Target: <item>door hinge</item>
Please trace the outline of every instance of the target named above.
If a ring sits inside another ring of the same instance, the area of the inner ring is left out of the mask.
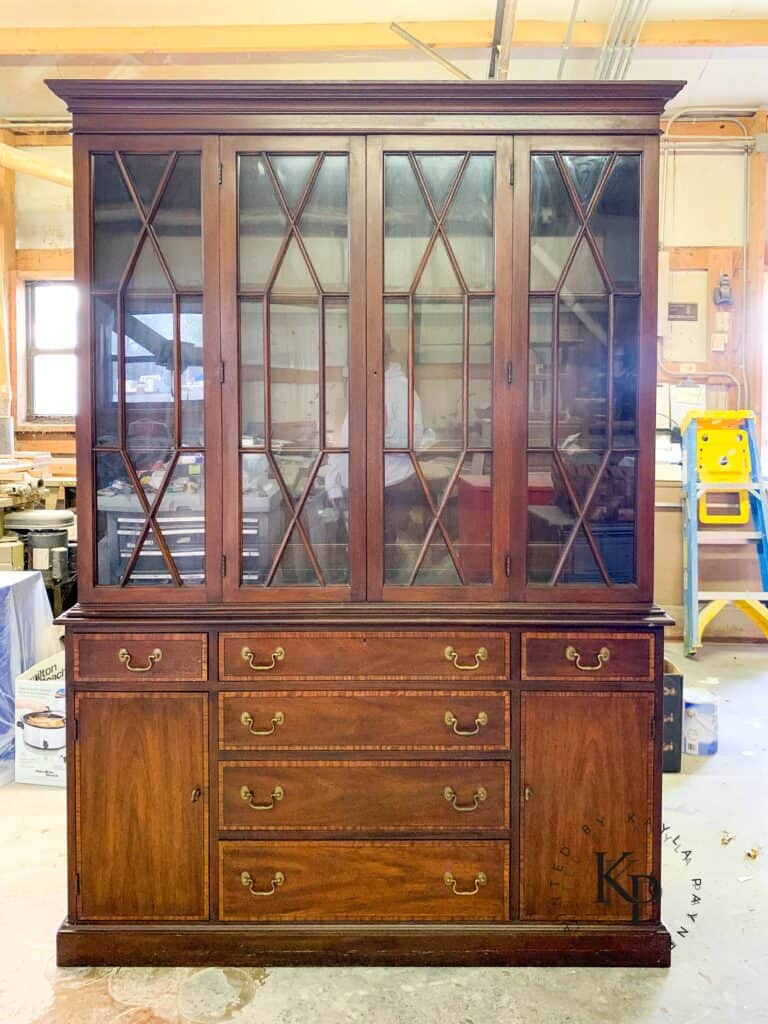
[[[222,162],[218,162],[218,184],[220,187],[223,183],[223,166]]]
[[[512,570],[512,560],[511,555],[508,551],[505,556],[505,562],[504,560],[505,570],[505,575],[510,578]]]
[[[76,894],[80,895],[81,889],[80,873],[75,873],[75,882]]]
[[[650,721],[650,738],[655,740],[656,732],[656,724],[655,717],[652,717]]]
[[[227,556],[222,554],[221,559],[221,577],[224,578],[227,573]]]
[[[514,187],[514,162],[510,160],[509,171],[509,185]]]
[[[506,380],[508,385],[512,385],[513,381],[513,363],[510,359],[506,365]]]
[[[219,381],[222,385],[225,381],[225,362],[221,359],[219,369]]]

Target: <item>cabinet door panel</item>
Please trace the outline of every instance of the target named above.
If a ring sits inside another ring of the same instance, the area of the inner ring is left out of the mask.
[[[587,693],[543,692],[523,694],[522,700],[521,857],[521,918],[525,920],[644,921],[652,916],[653,902],[648,900],[651,886],[646,877],[652,873],[653,742],[651,735],[654,695],[635,693]]]
[[[78,728],[76,775],[77,852],[80,887],[78,910],[79,920],[199,920],[208,918],[207,819],[207,705],[205,695],[171,694],[84,693],[76,697]]]

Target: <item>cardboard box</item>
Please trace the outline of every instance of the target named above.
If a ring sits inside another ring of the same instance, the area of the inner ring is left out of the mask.
[[[61,652],[36,664],[15,679],[16,736],[15,743],[15,778],[16,782],[63,787],[66,783],[65,669],[65,655]]]

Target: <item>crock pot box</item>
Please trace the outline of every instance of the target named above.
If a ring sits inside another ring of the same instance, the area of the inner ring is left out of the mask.
[[[64,787],[66,782],[65,709],[65,655],[61,652],[32,666],[29,670],[17,676],[15,682],[15,782]]]

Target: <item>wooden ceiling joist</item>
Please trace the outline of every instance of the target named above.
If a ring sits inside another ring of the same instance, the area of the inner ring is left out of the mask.
[[[410,44],[391,31],[390,22],[286,25],[108,27],[0,28],[0,57],[163,53],[174,54],[194,53],[199,54],[406,50]],[[718,19],[655,21],[646,22],[637,44],[641,48],[768,46],[768,18],[762,19]],[[492,18],[460,21],[427,21],[401,22],[402,27],[429,47],[449,49],[483,49],[492,46],[494,25]],[[568,31],[567,21],[515,20],[512,46],[533,48],[560,48]],[[607,31],[603,23],[581,22],[574,25],[570,48],[601,48]]]

